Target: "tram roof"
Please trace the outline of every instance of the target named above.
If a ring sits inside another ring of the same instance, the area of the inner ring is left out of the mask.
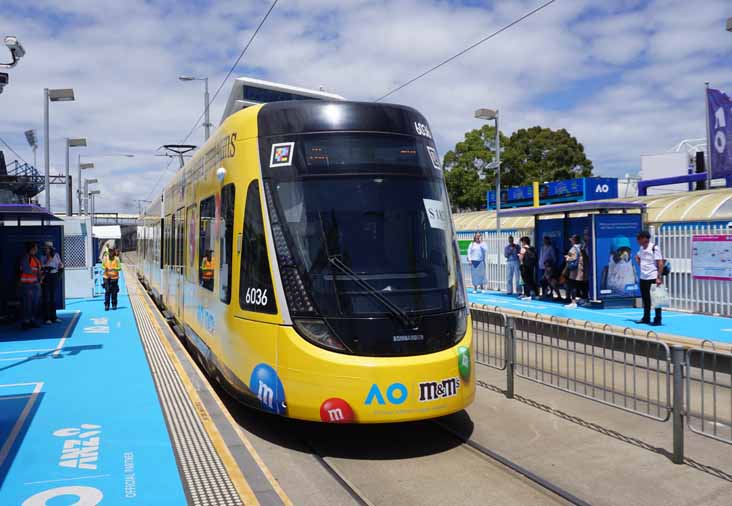
[[[732,189],[723,188],[691,192],[682,192],[642,197],[627,197],[604,202],[620,202],[645,204],[648,223],[700,222],[732,220]],[[456,213],[453,217],[457,231],[492,230],[496,227],[495,211],[477,211],[476,212]],[[509,211],[501,211],[501,224],[504,229],[524,229],[533,227],[533,215],[508,215]],[[544,206],[538,209],[550,207]]]
[[[345,100],[343,96],[319,90],[314,90],[246,77],[241,77],[234,80],[221,121],[222,122],[231,115],[247,107],[260,104],[291,100],[321,100],[340,101]]]

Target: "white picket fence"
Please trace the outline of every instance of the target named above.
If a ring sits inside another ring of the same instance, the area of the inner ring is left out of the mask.
[[[505,291],[506,289],[506,260],[503,255],[504,248],[508,243],[508,237],[513,236],[517,244],[520,237],[525,236],[533,237],[533,230],[528,230],[502,230],[500,235],[493,231],[481,231],[482,239],[486,244],[486,271],[487,289]],[[467,287],[472,286],[470,275],[470,265],[463,261],[462,266],[463,277]],[[475,231],[468,232],[456,232],[458,240],[468,240],[473,238]]]
[[[693,312],[728,316],[732,316],[732,282],[721,280],[692,279],[692,238],[696,235],[724,235],[732,233],[731,227],[716,225],[668,225],[660,228],[650,227],[655,242],[660,248],[663,254],[672,264],[672,271],[668,278],[668,285],[671,298],[671,308]]]

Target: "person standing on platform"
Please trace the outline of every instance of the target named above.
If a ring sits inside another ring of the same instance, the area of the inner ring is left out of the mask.
[[[549,236],[544,236],[538,264],[540,268],[546,270],[546,266],[548,263],[551,267],[552,275],[557,262],[557,254],[553,244]],[[543,287],[548,286],[542,281],[541,283],[542,289],[542,297],[552,296],[553,291],[548,291]],[[545,276],[541,276],[544,281]]]
[[[121,270],[121,264],[115,248],[109,248],[107,258],[103,261],[104,275],[103,273],[104,279],[105,297],[104,302],[105,311],[110,310],[110,303],[113,310],[117,309],[118,302],[119,282],[119,273]]]
[[[41,270],[42,266],[40,260],[36,257],[38,248],[35,242],[27,242],[25,245],[26,252],[21,259],[20,264],[20,277],[21,293],[22,315],[22,327],[24,330],[34,327],[40,327],[36,320],[40,296]]]
[[[580,235],[575,234],[570,237],[571,245],[570,249],[565,257],[565,277],[567,280],[567,288],[569,303],[566,307],[573,308],[577,308],[577,299],[582,297],[583,291],[583,287],[586,285],[587,275],[585,262],[586,256],[582,250]]]
[[[57,318],[56,307],[56,295],[58,288],[60,273],[64,266],[59,255],[55,250],[51,241],[47,241],[44,245],[44,253],[42,256],[42,268],[43,272],[42,291],[42,314],[46,324],[59,323],[61,320]]]
[[[506,260],[507,268],[507,294],[511,295],[515,293],[519,293],[519,276],[520,266],[519,257],[520,247],[514,243],[514,236],[509,235],[507,244],[504,249],[504,256]]]
[[[471,269],[471,279],[474,291],[474,293],[481,293],[486,280],[486,263],[485,265],[486,249],[484,243],[482,243],[482,237],[480,233],[476,233],[473,240],[468,249],[468,259]]]
[[[521,278],[524,284],[524,293],[521,299],[528,300],[532,300],[532,294],[538,295],[538,288],[536,280],[536,270],[538,259],[536,250],[531,244],[531,239],[526,236],[521,238],[521,249],[519,254]]]
[[[662,323],[662,309],[657,307],[655,311],[654,319],[651,323],[650,317],[651,303],[651,290],[654,285],[661,286],[663,282],[664,259],[662,253],[658,247],[650,241],[651,237],[649,231],[642,231],[637,234],[637,241],[640,247],[636,255],[636,260],[640,267],[640,288],[644,311],[642,320],[635,322],[641,324],[648,324],[659,327]]]

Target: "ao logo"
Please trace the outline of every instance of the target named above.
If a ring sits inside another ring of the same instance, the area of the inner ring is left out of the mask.
[[[595,191],[597,192],[595,193],[608,193],[609,191],[609,185],[607,184],[598,184]]]
[[[259,364],[254,369],[251,375],[249,387],[252,392],[255,393],[263,409],[276,414],[282,414],[286,413],[284,388],[274,369],[267,364]]]
[[[406,401],[408,394],[407,388],[402,383],[392,383],[386,390],[386,398],[390,404],[399,405]],[[384,396],[379,388],[377,384],[373,384],[365,400],[365,405],[371,405],[374,400],[380,405],[386,404]]]
[[[720,154],[724,153],[726,146],[727,139],[725,135],[726,121],[724,108],[720,107],[715,112],[714,116],[715,118],[715,123],[714,146],[716,151]]]
[[[53,499],[72,496],[78,500],[72,504],[75,506],[99,506],[103,497],[103,493],[99,490],[95,488],[86,486],[67,486],[50,489],[40,492],[30,497],[23,502],[21,506],[50,506],[54,504],[60,504]]]

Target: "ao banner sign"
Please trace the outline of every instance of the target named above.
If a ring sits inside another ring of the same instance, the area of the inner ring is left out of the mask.
[[[640,296],[638,276],[639,268],[635,261],[635,252],[638,248],[636,240],[636,236],[642,225],[640,214],[602,214],[593,216],[596,255],[595,264],[599,275],[595,277],[597,299],[601,300],[617,298],[632,298]]]
[[[732,280],[732,235],[694,235],[692,241],[692,275],[694,279]]]
[[[711,149],[710,159],[711,179],[722,178],[732,174],[732,99],[726,94],[718,90],[709,88],[707,92],[708,106],[708,116],[710,137],[709,141]]]

